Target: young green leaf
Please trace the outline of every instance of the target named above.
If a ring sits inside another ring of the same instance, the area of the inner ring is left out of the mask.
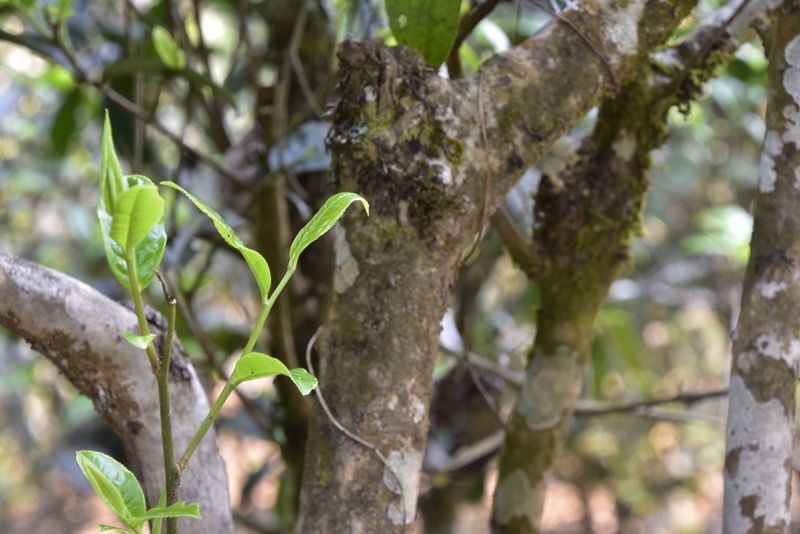
[[[183,52],[167,30],[157,25],[153,30],[152,35],[153,45],[159,57],[164,64],[171,69],[175,70],[179,70],[184,68],[186,64],[186,59]]]
[[[164,210],[164,203],[156,187],[147,185],[136,185],[124,191],[117,199],[113,212],[110,237],[121,246],[124,251],[131,249],[141,242],[160,221]]]
[[[289,266],[291,270],[295,269],[301,253],[311,244],[331,229],[342,216],[349,205],[357,201],[361,202],[368,216],[369,214],[369,203],[359,194],[343,192],[329,198],[312,218],[297,234],[290,247],[290,259]]]
[[[458,28],[461,0],[386,0],[385,5],[391,29],[398,42],[422,54],[428,64],[433,67],[439,67],[447,56],[454,42]]]
[[[127,525],[130,518],[140,516],[145,513],[146,508],[144,494],[138,481],[132,473],[124,466],[106,454],[94,451],[83,450],[76,453],[76,460],[81,470],[98,495],[119,517]]]
[[[181,192],[203,213],[210,218],[216,229],[225,242],[233,248],[239,251],[245,260],[254,276],[260,291],[262,302],[266,302],[271,286],[271,273],[267,262],[260,253],[247,247],[220,215],[203,201],[193,195],[177,184],[169,181],[165,181],[160,184]]]
[[[266,354],[254,352],[243,355],[237,362],[230,380],[235,386],[243,382],[278,375],[288,376],[303,395],[307,395],[317,386],[318,380],[304,369],[298,368],[290,370],[279,360]]]
[[[106,111],[103,131],[101,141],[100,177],[101,187],[101,201],[107,206],[107,210],[113,210],[118,195],[127,188],[123,177],[121,168],[114,148],[112,131],[108,111]]]
[[[126,190],[137,185],[155,187],[151,180],[141,175],[133,175],[123,176],[114,148],[110,123],[107,112],[101,145],[100,177],[102,193],[97,207],[97,213],[100,224],[102,240],[110,268],[115,277],[124,288],[130,289],[124,249],[111,236],[113,217],[117,200]],[[166,235],[163,224],[159,223],[155,225],[145,237],[135,246],[134,253],[136,259],[137,275],[140,289],[144,290],[154,278],[154,271],[161,263],[166,243]]]
[[[50,4],[46,6],[48,14],[53,21],[58,24],[64,23],[73,13],[72,0],[58,0],[57,4]]]
[[[150,526],[151,530],[151,534],[161,534],[162,530],[163,517],[156,517],[152,522]],[[166,490],[162,490],[159,500],[156,507],[164,507],[166,504]]]
[[[106,524],[100,524],[98,529],[102,532],[116,532],[124,534],[138,534],[128,529]]]
[[[156,335],[152,333],[147,335],[138,335],[128,332],[122,334],[125,339],[132,345],[140,349],[145,350],[150,343],[155,339]]]
[[[201,518],[198,503],[188,504],[184,502],[178,502],[168,506],[160,506],[154,507],[148,510],[142,515],[131,518],[131,523],[137,525],[145,521],[150,519],[172,517],[184,517]]]

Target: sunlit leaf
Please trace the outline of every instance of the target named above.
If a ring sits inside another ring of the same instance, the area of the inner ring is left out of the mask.
[[[461,0],[386,0],[385,5],[391,29],[398,42],[421,53],[429,65],[437,67],[445,60],[454,42],[458,28]]]
[[[141,175],[133,175],[123,176],[114,147],[110,122],[106,113],[105,125],[101,143],[101,159],[100,166],[101,196],[97,208],[97,213],[100,224],[103,243],[109,266],[115,277],[124,288],[130,289],[124,248],[111,237],[114,210],[118,197],[131,187],[138,186],[146,186],[155,187],[151,180]],[[157,223],[134,248],[139,286],[143,290],[151,283],[155,271],[161,263],[166,243],[166,234],[162,223]]]
[[[142,515],[131,518],[131,522],[135,525],[150,519],[172,517],[185,517],[200,518],[200,512],[198,503],[188,504],[184,502],[178,502],[168,506],[159,506],[149,509]]]
[[[111,525],[105,524],[100,524],[98,529],[102,532],[117,532],[125,534],[132,534],[132,531],[128,529]]]
[[[172,69],[177,70],[183,69],[186,64],[186,59],[183,52],[167,30],[157,25],[153,30],[152,37],[154,47],[159,57],[166,66]]]
[[[145,350],[147,347],[153,340],[156,336],[155,334],[151,333],[147,335],[138,335],[128,332],[122,334],[125,339],[132,345],[140,349]]]
[[[341,217],[350,204],[357,201],[361,202],[365,210],[369,215],[369,203],[358,194],[345,192],[336,194],[329,198],[312,218],[297,234],[290,247],[290,269],[296,268],[299,257],[306,248],[332,228]]]
[[[304,369],[298,368],[290,370],[279,360],[263,353],[253,352],[243,355],[237,362],[231,380],[234,385],[247,381],[279,375],[288,376],[302,394],[307,395],[315,388],[318,382],[316,378]]]
[[[76,460],[81,470],[100,498],[125,522],[132,517],[141,516],[146,510],[144,494],[138,481],[133,474],[123,465],[108,455],[94,451],[85,450],[76,452]]]
[[[107,207],[107,211],[113,210],[116,200],[117,195],[121,194],[126,187],[121,168],[115,151],[111,126],[108,112],[106,109],[104,126],[101,141],[100,178],[102,200]]]
[[[164,202],[155,186],[137,185],[128,189],[118,196],[115,206],[113,215],[110,236],[125,250],[134,247],[145,238],[152,228],[161,221],[164,209]]]
[[[227,244],[240,252],[255,277],[263,301],[266,301],[271,285],[271,273],[267,262],[260,253],[247,247],[233,230],[215,210],[177,184],[169,181],[165,181],[160,184],[181,192],[203,213],[210,218],[219,234]]]
[[[73,13],[72,0],[58,0],[56,3],[47,5],[46,7],[48,14],[54,23],[61,24],[65,22]]]

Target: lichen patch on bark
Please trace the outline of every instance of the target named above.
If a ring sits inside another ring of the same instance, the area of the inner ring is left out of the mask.
[[[333,286],[335,291],[340,294],[343,293],[354,284],[359,274],[358,263],[352,255],[346,237],[346,232],[342,226],[336,226],[334,229],[334,259],[335,265]]]
[[[583,371],[579,353],[567,346],[562,345],[552,354],[536,353],[527,373],[528,377],[521,392],[517,405],[517,410],[524,418],[529,429],[535,431],[555,427],[561,420],[565,412],[571,408],[580,393]]]
[[[788,528],[790,520],[787,503],[789,497],[788,488],[789,467],[784,458],[791,457],[792,443],[792,424],[781,402],[775,399],[760,403],[752,394],[743,380],[735,374],[731,379],[730,397],[744,400],[748,412],[745,417],[729,419],[727,434],[726,457],[726,476],[725,487],[726,495],[724,512],[725,532],[736,533],[748,533],[756,522],[761,521],[764,528]],[[774,491],[775,487],[786,487],[788,491],[783,493]]]
[[[789,95],[791,95],[795,103],[800,107],[800,36],[796,36],[789,42],[785,48],[785,60],[788,67],[784,73],[783,78],[783,82],[784,88]]]
[[[774,158],[780,154],[783,148],[781,136],[776,131],[769,131],[766,136],[759,166],[759,191],[762,193],[770,193],[774,191],[777,178],[775,166]]]
[[[542,493],[535,490],[535,486],[531,485],[526,474],[519,468],[502,479],[496,491],[493,512],[493,520],[502,525],[510,524],[515,518],[525,518],[530,525],[539,525],[539,517],[537,511],[541,508],[542,502],[537,502],[543,498]]]
[[[615,4],[614,0],[599,0],[597,4],[607,21],[604,30],[606,39],[616,47],[616,52],[609,58],[613,64],[619,64],[621,57],[637,54],[639,44],[638,27],[644,11],[645,5],[645,0],[631,0],[625,9],[619,9]]]
[[[389,504],[387,512],[392,524],[397,525],[409,524],[414,521],[415,515],[421,463],[423,458],[417,450],[407,450],[405,451],[392,451],[387,458],[387,466],[384,471],[384,484],[391,492],[399,496],[399,500]]]
[[[783,141],[786,143],[793,143],[796,148],[800,149],[800,111],[798,107],[794,105],[784,106],[783,115],[786,120],[785,129],[783,136]]]

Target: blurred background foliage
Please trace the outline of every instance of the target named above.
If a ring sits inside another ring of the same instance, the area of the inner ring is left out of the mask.
[[[752,225],[751,209],[766,107],[766,58],[756,38],[742,46],[690,107],[671,112],[669,143],[653,153],[652,187],[628,268],[613,285],[596,325],[592,366],[585,387],[585,404],[644,400],[725,388],[728,365],[728,334],[735,318]],[[0,248],[73,275],[115,299],[124,297],[106,267],[94,214],[102,112],[108,107],[125,167],[157,179],[183,179],[254,238],[261,212],[248,210],[251,191],[233,188],[218,173],[138,121],[100,91],[73,76],[69,60],[36,29],[47,24],[46,9],[57,2],[16,2],[32,6],[30,19],[0,1]],[[244,139],[263,115],[263,98],[281,82],[285,58],[271,43],[294,22],[279,17],[287,2],[251,0],[133,0],[126,2],[75,0],[65,33],[82,69],[140,107],[193,148],[231,166]],[[494,470],[490,455],[497,447],[495,413],[508,414],[536,328],[537,289],[505,254],[499,236],[490,231],[478,256],[463,270],[443,327],[418,527],[428,532],[486,532]],[[544,524],[545,532],[715,532],[720,530],[725,400],[718,397],[687,406],[679,403],[603,415],[577,415],[548,493]],[[10,333],[0,330],[0,531],[10,533],[93,532],[105,513],[71,460],[76,448],[100,449],[123,458],[122,448],[85,398],[78,396],[51,364]],[[209,377],[240,345],[257,305],[255,291],[240,260],[220,247],[187,205],[175,202],[169,209],[170,248],[167,255],[208,339],[195,341],[185,321],[178,326],[186,347]],[[286,419],[272,385],[246,385],[243,398],[226,407],[218,435],[229,472],[232,503],[241,532],[273,532],[292,514],[280,448],[287,440]],[[331,95],[332,47],[317,65],[304,65],[319,102],[306,98],[260,155],[269,170],[288,176],[286,193],[293,221],[302,221],[328,185],[324,116],[317,116]],[[501,2],[458,50],[465,74],[475,71],[483,60],[536,33],[550,18],[528,1]],[[331,0],[322,14],[337,41],[347,38],[392,40],[379,1]],[[554,147],[509,196],[507,204],[517,220],[530,226],[533,192],[540,176],[564,167],[593,116]],[[187,53],[185,70],[167,69],[154,48],[150,35],[155,25],[170,27]],[[681,35],[718,6],[714,0],[703,0]],[[269,177],[256,176],[253,189],[269,188]],[[486,365],[464,366],[466,352]],[[150,301],[158,308],[161,296],[153,289]],[[255,408],[262,416],[260,427],[250,415]]]

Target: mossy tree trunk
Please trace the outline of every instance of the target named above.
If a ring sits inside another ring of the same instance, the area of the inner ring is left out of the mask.
[[[800,5],[793,1],[786,1],[768,34],[770,98],[767,113],[767,131],[761,159],[759,193],[755,209],[755,222],[739,320],[734,332],[726,443],[724,510],[724,533],[789,533],[791,524],[790,503],[792,471],[792,436],[795,413],[795,393],[800,362],[800,177],[800,26]]]
[[[650,63],[643,63],[632,81],[617,96],[602,105],[594,133],[583,142],[575,162],[558,177],[544,177],[535,201],[535,231],[529,257],[519,259],[539,286],[541,297],[536,338],[525,383],[510,418],[499,464],[499,477],[493,508],[493,531],[505,533],[538,533],[546,489],[546,478],[558,454],[564,432],[580,394],[587,363],[590,358],[594,320],[612,282],[628,258],[628,247],[632,236],[637,232],[647,187],[651,151],[666,141],[667,113],[673,105],[686,104],[735,48],[746,26],[764,10],[758,9],[738,14],[736,31],[723,31],[742,2],[733,2],[689,36],[681,45],[659,52]]]
[[[490,59],[473,78],[451,82],[441,78],[406,49],[347,43],[342,47],[338,105],[329,142],[337,188],[362,193],[373,205],[370,219],[357,215],[347,216],[337,238],[333,293],[319,348],[321,390],[335,415],[349,429],[376,446],[388,460],[388,470],[372,451],[339,432],[319,408],[314,410],[306,457],[298,532],[402,532],[415,517],[419,475],[424,452],[431,383],[440,322],[455,275],[480,228],[523,172],[613,87],[613,80],[625,80],[633,74],[640,59],[662,42],[693,6],[692,0],[679,2],[634,0],[623,5],[591,2],[564,15],[594,42],[592,48],[572,27],[558,22],[509,52]]]

